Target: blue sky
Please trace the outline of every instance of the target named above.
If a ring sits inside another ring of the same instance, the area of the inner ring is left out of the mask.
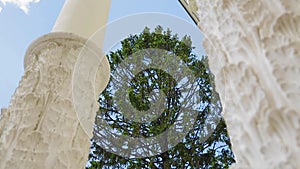
[[[23,63],[24,55],[30,43],[39,37],[50,32],[65,1],[61,0],[43,0],[39,1],[35,0],[23,0],[11,1],[14,2],[21,2],[17,4],[8,3],[12,0],[0,0],[0,76],[0,108],[4,107],[8,107],[10,99],[18,85],[19,82],[24,72]],[[109,18],[109,22],[113,21],[126,16],[138,13],[149,12],[157,12],[169,14],[177,16],[193,24],[193,22],[177,0],[112,0],[111,8]],[[29,10],[26,15],[26,4],[20,3],[23,2],[37,1],[38,3],[31,3]],[[17,5],[22,6],[21,10]],[[6,5],[2,4],[7,1]]]

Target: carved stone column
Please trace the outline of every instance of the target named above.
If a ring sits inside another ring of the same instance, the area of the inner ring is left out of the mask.
[[[40,38],[34,42],[28,50],[25,59],[25,74],[13,96],[9,108],[2,111],[2,116],[0,120],[0,169],[9,169],[69,169],[84,168],[88,157],[90,144],[90,138],[84,131],[80,124],[73,106],[72,93],[72,73],[79,53],[85,44],[86,39],[80,37],[70,33],[51,33]],[[81,86],[82,91],[87,90],[89,86]],[[91,117],[95,117],[96,112],[92,112]],[[91,134],[92,130],[87,133]]]
[[[246,168],[257,169],[264,169],[268,168],[277,169],[293,169],[300,168],[300,50],[300,3],[296,0],[217,0],[190,0],[189,4],[196,4],[191,7],[197,15],[200,21],[199,26],[205,37],[204,45],[210,60],[210,66],[215,76],[216,84],[224,107],[223,111],[231,139],[234,153],[237,161],[235,168],[242,169]]]

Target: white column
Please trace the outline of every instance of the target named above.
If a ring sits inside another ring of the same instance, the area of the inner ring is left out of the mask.
[[[237,163],[234,168],[241,169],[279,169],[286,168],[293,169],[300,168],[300,87],[300,3],[295,1],[270,0],[244,0],[238,1],[222,0],[218,1],[204,0],[189,0],[197,2],[196,12],[200,20],[199,27],[206,38],[203,42],[210,61],[210,66],[215,76],[217,90],[220,92],[224,116],[228,129]]]
[[[111,1],[112,0],[66,0],[66,1],[56,22],[51,32],[68,32],[76,34],[85,38],[89,38],[96,31],[107,23]]]
[[[109,10],[110,0],[67,0],[61,13],[53,29],[53,32],[41,37],[32,43],[27,51],[24,62],[25,72],[11,100],[10,105],[7,109],[2,109],[2,116],[0,120],[0,169],[20,168],[29,169],[80,169],[84,168],[88,158],[93,121],[96,112],[89,112],[85,129],[81,124],[74,108],[72,88],[72,80],[74,68],[78,57],[83,48],[88,48],[92,54],[99,50],[93,45],[86,44],[87,39],[99,28],[106,24]],[[109,75],[109,66],[106,58],[100,66],[99,70],[104,72],[105,76],[101,76],[97,87],[102,89],[106,86]],[[92,79],[84,85],[78,87],[84,91],[90,90],[96,79]],[[103,39],[97,45],[97,47],[103,43]]]
[[[111,0],[65,0],[65,3],[53,27],[52,32],[66,32],[75,34],[87,39],[89,39],[93,34],[97,33],[93,40],[97,38],[97,41],[93,41],[98,48],[102,49],[103,47],[105,32],[105,27],[108,21],[110,5],[111,5]],[[105,77],[101,77],[96,81],[98,82],[96,91],[103,91],[108,83],[109,77],[109,72],[110,68],[108,60],[105,56],[101,61],[103,66],[98,70],[102,75],[106,75]],[[25,57],[25,64],[27,62]],[[92,40],[89,41],[92,42]]]

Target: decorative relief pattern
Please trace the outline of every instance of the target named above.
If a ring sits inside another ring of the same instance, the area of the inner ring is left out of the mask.
[[[300,3],[295,0],[277,0],[273,1],[265,0],[238,0],[234,1],[224,0],[220,1],[202,0],[196,1],[197,7],[190,7],[197,13],[200,20],[199,26],[205,37],[204,45],[210,58],[211,69],[216,76],[216,85],[224,105],[224,113],[237,162],[232,168],[242,169],[247,168],[299,168],[300,144],[300,75],[299,53],[300,47],[300,11]],[[89,146],[89,139],[81,128],[72,104],[71,77],[78,54],[86,41],[74,35],[61,33],[47,35],[34,42],[26,55],[25,62],[25,73],[11,101],[9,108],[2,111],[0,122],[0,168],[72,168],[83,168],[86,162]],[[214,65],[217,61],[221,64]]]
[[[224,106],[224,114],[231,139],[233,145],[233,149],[237,162],[232,168],[244,169],[261,168],[276,168],[280,169],[285,168],[295,169],[300,167],[300,162],[298,158],[300,155],[300,146],[299,142],[300,134],[300,106],[299,102],[300,98],[300,10],[300,3],[295,1],[290,1],[278,0],[274,1],[262,0],[242,0],[232,1],[226,0],[218,1],[202,0],[197,2],[197,13],[200,20],[199,26],[205,37],[204,44],[207,53],[210,58],[211,69],[216,76],[216,85],[221,97],[222,102]],[[214,64],[218,62],[222,64]]]
[[[72,34],[62,33],[51,33],[39,39],[30,46],[25,58],[25,73],[11,101],[9,108],[3,112],[0,121],[0,169],[8,168],[54,169],[67,169],[84,168],[87,159],[90,142],[88,137],[81,127],[76,114],[73,108],[71,79],[74,66],[78,55],[82,48],[85,44],[85,40]]]

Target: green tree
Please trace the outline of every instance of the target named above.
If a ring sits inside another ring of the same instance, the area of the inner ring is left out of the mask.
[[[161,154],[149,157],[132,159],[123,157],[106,151],[98,144],[99,140],[93,138],[89,158],[89,163],[88,168],[92,169],[109,168],[208,168],[219,169],[228,168],[230,164],[235,162],[226,128],[226,124],[222,118],[215,126],[209,126],[215,128],[214,132],[203,141],[202,139],[208,131],[205,121],[208,120],[209,116],[212,112],[219,116],[222,108],[218,94],[216,93],[212,75],[208,66],[208,58],[204,56],[200,57],[194,54],[192,44],[190,37],[186,36],[180,40],[176,35],[172,35],[169,29],[165,31],[160,25],[152,32],[146,27],[140,35],[131,35],[121,42],[121,48],[115,51],[110,52],[108,56],[111,67],[112,74],[116,71],[123,60],[135,53],[144,49],[163,49],[179,57],[186,64],[193,74],[199,87],[197,92],[201,99],[198,115],[193,127],[185,137],[181,143]],[[151,101],[149,94],[154,90],[161,90],[166,96],[166,103],[162,114],[156,119],[147,123],[141,123],[126,119],[118,109],[113,101],[114,93],[112,90],[112,85],[111,81],[108,86],[102,93],[99,98],[100,107],[96,119],[94,130],[94,136],[99,132],[99,121],[97,119],[101,116],[108,122],[110,126],[123,134],[132,137],[151,137],[160,134],[173,124],[177,117],[181,105],[180,101],[181,93],[180,89],[176,88],[176,81],[167,73],[163,70],[150,68],[142,71],[135,75],[130,84],[130,87],[127,92],[132,106],[141,111],[145,111],[149,108]],[[161,146],[166,146],[164,142]]]

